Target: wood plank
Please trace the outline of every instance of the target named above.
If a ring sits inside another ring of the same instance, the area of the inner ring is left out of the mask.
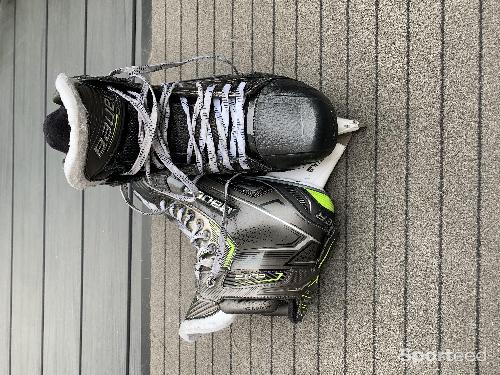
[[[229,59],[233,58],[232,57],[232,22],[234,22],[233,16],[234,16],[233,2],[230,0],[216,0],[214,4],[215,24],[214,47],[215,53],[220,54]],[[232,74],[232,68],[227,64],[219,62],[216,62],[215,67],[215,72],[218,74]]]
[[[181,233],[175,225],[165,219],[162,219],[165,223],[163,250],[163,257],[164,261],[163,265],[164,279],[163,283],[164,329],[164,334],[163,338],[164,346],[164,370],[161,374],[168,372],[172,374],[176,374],[181,375],[181,340],[178,334],[179,325],[186,311],[181,307],[181,289],[183,286],[181,278]],[[194,357],[194,344],[193,350],[188,353]]]
[[[482,35],[480,34],[481,60],[477,62],[480,67],[480,101],[477,107],[482,110],[478,115],[480,136],[478,144],[480,175],[478,182],[478,187],[480,194],[478,198],[479,229],[478,256],[476,260],[477,268],[476,275],[478,279],[476,299],[477,316],[476,339],[477,350],[485,355],[486,359],[479,363],[479,369],[482,374],[490,374],[500,373],[500,345],[500,332],[498,326],[500,319],[500,309],[499,298],[500,282],[498,276],[500,265],[500,208],[498,180],[500,180],[500,132],[497,121],[500,117],[500,107],[498,103],[498,94],[500,90],[500,80],[498,76],[498,61],[500,61],[500,48],[498,48],[498,38],[499,30],[498,15],[500,11],[500,4],[496,1],[484,1],[480,14],[480,26],[482,26]]]
[[[15,5],[13,1],[8,2],[2,1],[0,5],[0,92],[4,93],[3,98],[0,102],[0,130],[3,135],[0,150],[0,190],[3,194],[0,204],[0,259],[3,259],[0,263],[0,373],[7,374],[9,369],[10,323],[11,270],[12,210],[12,182],[13,160],[12,156],[13,148],[13,114],[14,82],[14,29]]]
[[[165,253],[164,247],[165,239],[165,222],[159,218],[153,218],[151,229],[153,234],[151,240],[152,244],[151,253],[151,262],[152,266],[151,273],[151,289],[150,320],[151,323],[150,336],[151,343],[150,348],[150,374],[163,374],[165,362],[164,358],[165,352],[164,335],[165,324],[164,301],[164,297],[165,274],[163,265],[166,263],[164,259]]]
[[[160,63],[164,61],[166,57],[165,50],[166,44],[165,40],[166,36],[165,15],[166,17],[165,0],[152,0],[151,27],[151,52],[149,56],[149,64]],[[162,70],[151,74],[151,81],[158,84],[165,81],[165,74]]]
[[[326,373],[333,370],[334,373],[342,373],[345,368],[345,333],[347,312],[346,297],[346,272],[347,267],[346,244],[346,224],[347,220],[346,197],[346,174],[347,166],[345,153],[334,170],[325,188],[331,196],[335,206],[336,222],[339,232],[339,236],[331,257],[331,261],[327,263],[322,271],[323,275],[320,281],[319,319],[319,331],[320,336],[318,360],[320,373]],[[322,17],[322,39],[323,43],[320,82],[323,91],[331,101],[339,116],[347,117],[347,38],[346,1],[338,2],[331,0],[323,1]]]
[[[199,16],[202,16],[197,10],[200,6],[197,0],[182,0],[181,4],[182,20],[182,39],[181,54],[180,58],[183,60],[191,58],[199,55],[200,46],[198,44],[199,40],[199,36],[198,32],[201,32],[199,22]],[[199,71],[198,63],[190,63],[181,67],[180,75],[184,81],[185,80],[196,78]]]
[[[129,374],[150,374],[150,368],[150,299],[151,273],[151,218],[142,216],[134,212],[132,220],[132,254],[131,277],[131,300],[130,323],[130,347],[129,370]]]
[[[14,192],[13,202],[14,208],[12,288],[11,375],[41,373],[42,362],[41,351],[42,340],[43,296],[44,212],[44,145],[43,134],[40,129],[45,109],[45,84],[43,79],[45,72],[45,57],[46,11],[45,2],[34,2],[26,0],[18,0],[16,4],[16,19],[22,21],[16,22],[15,89],[14,121],[15,125],[14,152]]]
[[[88,189],[85,193],[84,220],[85,229],[84,238],[84,268],[82,332],[82,374],[104,373],[109,374],[123,374],[127,372],[128,331],[127,313],[128,279],[129,221],[128,210],[116,188],[104,187]],[[104,3],[93,0],[88,1],[87,56],[87,74],[107,74],[113,67],[129,65],[131,61],[132,33],[132,3],[124,0],[117,0]]]
[[[252,24],[253,10],[252,1],[242,0],[234,0],[234,7],[233,38],[233,44],[232,59],[237,65],[238,70],[241,72],[250,72],[252,69],[252,63],[251,59],[252,53]]]
[[[439,241],[439,135],[440,51],[440,26],[435,20],[440,19],[440,7],[433,1],[411,2],[410,15],[410,96],[409,102],[410,110],[409,140],[410,144],[409,152],[408,211],[408,242],[406,271],[407,287],[405,306],[405,319],[406,331],[402,346],[414,350],[428,351],[436,349],[437,337],[437,312],[438,298],[437,289]],[[408,374],[436,374],[437,364],[433,362],[422,362],[417,366],[408,364]]]
[[[371,372],[373,367],[372,326],[373,248],[373,230],[374,208],[373,204],[374,182],[374,153],[375,95],[375,1],[352,0],[349,5],[349,75],[349,92],[348,117],[356,119],[366,125],[366,129],[355,136],[349,144],[347,151],[348,168],[347,195],[348,218],[346,223],[347,227],[347,260],[348,266],[347,283],[347,373],[364,373]]]
[[[185,43],[189,44],[189,40],[193,41],[192,37],[189,32],[193,33],[196,38],[197,54],[201,56],[214,54],[214,0],[198,0],[197,7],[198,7],[197,20],[197,25],[191,25],[191,27],[183,27],[183,47]],[[198,62],[198,68],[197,73],[199,77],[204,77],[212,75],[214,71],[215,61],[211,60],[203,60]],[[196,8],[188,10],[187,8],[185,11],[196,11]]]
[[[394,3],[390,1],[381,0],[377,13],[378,41],[377,109],[375,127],[376,136],[375,145],[376,149],[374,205],[376,210],[374,220],[374,281],[372,306],[374,319],[373,333],[374,368],[376,373],[391,374],[401,374],[404,370],[404,363],[399,357],[399,350],[404,338],[404,270],[405,248],[405,214],[406,210],[405,185],[407,158],[406,152],[407,112],[406,100],[407,96],[406,75],[407,71],[406,58],[407,15],[405,3]],[[402,104],[394,107],[394,103]]]
[[[463,1],[445,2],[444,45],[445,71],[444,90],[443,155],[443,174],[442,283],[442,303],[441,316],[437,318],[442,320],[442,337],[440,350],[450,349],[455,352],[474,352],[475,346],[475,330],[476,259],[477,211],[470,208],[477,206],[477,158],[478,130],[477,125],[464,127],[464,124],[476,124],[478,117],[478,40],[470,35],[479,35],[478,24],[478,2],[471,2]],[[441,366],[443,373],[473,373],[476,367],[474,361],[442,361]]]
[[[164,289],[165,281],[165,271],[163,266],[165,263],[165,222],[163,218],[157,217],[152,219],[151,230],[153,234],[151,240],[152,244],[151,251],[151,287],[150,320],[151,325],[150,334],[150,374],[153,375],[165,374],[164,366],[165,362],[164,358],[165,352],[164,333],[165,321],[164,305],[165,293]]]
[[[179,61],[180,57],[181,44],[180,27],[180,0],[165,0],[165,58],[166,61]],[[180,76],[180,68],[173,68],[166,71],[165,75],[168,82],[173,82],[178,80]]]
[[[46,225],[44,325],[44,350],[43,357],[44,373],[57,374],[57,373],[76,374],[79,370],[80,338],[80,313],[82,230],[82,193],[70,187],[66,181],[62,168],[63,155],[47,146],[46,173]],[[78,1],[63,1],[50,0],[48,4],[47,87],[47,111],[51,112],[59,107],[52,102],[52,96],[55,91],[54,83],[58,73],[64,72],[70,75],[78,75],[84,73],[85,15],[85,3]],[[71,205],[74,209],[68,210],[67,205]]]
[[[131,269],[130,283],[131,287],[130,316],[129,369],[129,374],[150,374],[150,299],[151,277],[151,218],[132,211],[131,233],[132,239]],[[135,60],[132,64],[139,65],[147,63],[149,46],[151,10],[147,0],[137,0],[136,4],[135,52]]]

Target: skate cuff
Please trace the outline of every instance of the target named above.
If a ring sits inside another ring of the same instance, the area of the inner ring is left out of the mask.
[[[64,162],[64,172],[68,183],[74,188],[80,190],[90,186],[98,185],[102,181],[89,181],[86,177],[84,171],[85,167],[88,143],[88,135],[87,112],[84,106],[74,83],[74,80],[61,72],[56,79],[55,85],[65,108],[67,112],[70,131],[69,149]]]
[[[179,330],[179,334],[182,339],[188,342],[194,342],[203,334],[212,333],[226,328],[231,325],[235,318],[235,314],[227,314],[219,310],[215,314],[202,318],[184,320],[181,324]]]

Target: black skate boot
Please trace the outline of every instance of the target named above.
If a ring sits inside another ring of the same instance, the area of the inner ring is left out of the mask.
[[[333,203],[324,191],[259,177],[233,176],[231,181],[227,177],[213,175],[202,177],[197,184],[199,191],[196,201],[191,203],[175,201],[153,191],[142,181],[131,183],[134,194],[154,213],[166,213],[190,239],[197,250],[195,273],[198,287],[196,295],[179,330],[180,337],[193,342],[200,334],[213,332],[228,327],[237,314],[287,315],[293,323],[301,321],[318,285],[319,272],[329,256],[336,237]]]
[[[336,145],[337,123],[335,112],[330,102],[323,94],[301,82],[289,78],[266,74],[229,75],[151,86],[142,73],[181,65],[189,61],[146,67],[135,67],[119,69],[104,77],[83,76],[71,78],[61,73],[56,80],[58,95],[54,100],[62,106],[46,118],[44,128],[47,144],[66,154],[64,169],[68,183],[78,189],[99,184],[117,185],[143,177],[152,185],[151,174],[172,175],[188,188],[186,194],[172,194],[168,191],[161,191],[176,199],[193,200],[197,192],[196,186],[189,177],[209,173],[225,173],[232,174],[242,171],[262,173],[274,170],[284,170],[326,157]],[[134,83],[129,79],[116,78],[117,74],[126,74],[142,83]]]

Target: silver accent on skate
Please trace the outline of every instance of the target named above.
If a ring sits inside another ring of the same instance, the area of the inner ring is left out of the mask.
[[[362,127],[357,120],[352,120],[339,117],[337,117],[338,131],[338,135],[340,135],[353,132],[358,130]]]
[[[202,56],[179,62],[129,67],[113,70],[109,75],[115,75],[125,73],[132,79],[136,78],[142,82],[141,94],[131,91],[123,92],[108,85],[109,90],[114,92],[128,102],[137,111],[139,128],[138,137],[140,151],[130,170],[124,175],[134,175],[144,168],[148,185],[154,190],[180,201],[194,201],[198,190],[194,182],[187,177],[172,161],[167,142],[167,137],[170,114],[169,100],[173,90],[180,82],[166,83],[162,84],[162,93],[158,104],[151,84],[142,74],[180,66],[190,62],[209,58],[218,60],[228,63],[235,68],[229,61],[219,56]],[[246,152],[245,139],[244,114],[245,95],[244,90],[246,82],[240,82],[234,94],[229,95],[230,85],[224,86],[221,98],[214,97],[215,84],[203,89],[202,85],[197,82],[198,94],[192,113],[186,97],[179,98],[186,117],[186,121],[189,134],[189,140],[187,148],[187,164],[192,164],[193,152],[199,176],[204,173],[204,164],[203,155],[206,151],[208,162],[208,170],[213,173],[220,173],[218,163],[231,170],[230,158],[237,159],[242,169],[249,169]],[[164,166],[180,181],[187,187],[187,194],[176,194],[169,190],[163,189],[151,180],[151,161],[158,167]],[[215,146],[209,119],[212,106],[215,114],[219,137],[219,143]],[[148,93],[152,96],[151,110],[148,111]],[[195,137],[199,125],[199,139]],[[229,135],[230,118],[232,124],[231,131]],[[226,144],[229,140],[229,150]]]

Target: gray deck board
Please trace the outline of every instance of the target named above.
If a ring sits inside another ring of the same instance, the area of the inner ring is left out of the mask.
[[[346,365],[349,372],[367,373],[372,371],[372,330],[368,328],[372,326],[373,252],[374,186],[375,100],[375,60],[375,1],[352,0],[349,5],[349,27],[350,32],[348,40],[350,58],[348,62],[349,82],[348,90],[349,96],[347,117],[358,119],[366,123],[367,129],[354,136],[346,151],[346,160],[348,167],[346,200],[347,208],[347,216],[345,220],[346,230],[347,275]]]
[[[14,62],[14,21],[15,5],[13,1],[6,2],[2,1],[0,7],[0,90],[3,94],[3,98],[0,102],[0,130],[2,134],[2,143],[0,149],[0,191],[2,191],[2,198],[0,202],[0,321],[0,373],[5,374],[9,372],[10,320],[11,276],[12,197],[13,143],[13,118]]]
[[[102,187],[87,190],[85,194],[84,217],[85,228],[84,241],[82,337],[82,374],[104,373],[109,374],[124,374],[127,368],[128,334],[127,309],[129,212],[122,201],[117,188]],[[127,1],[117,1],[104,3],[96,1],[88,1],[87,74],[105,74],[110,70],[118,66],[131,65],[132,27],[132,10],[131,3]]]
[[[68,187],[62,168],[63,155],[46,146],[41,127],[46,113],[57,108],[52,102],[55,78],[61,71],[73,76],[86,73],[105,74],[114,67],[139,63],[148,52],[150,30],[147,19],[151,10],[148,0],[116,1],[104,5],[97,1],[27,0],[1,0],[0,6],[0,82],[3,98],[0,104],[0,187],[3,193],[0,207],[0,374],[91,374],[149,374],[149,347],[150,221],[132,213],[122,201],[116,189],[96,189],[84,194]]]
[[[478,152],[478,73],[478,43],[476,38],[470,38],[470,35],[479,35],[478,10],[479,3],[474,2],[459,1],[445,4],[444,12],[446,16],[444,26],[445,61],[443,123],[443,198],[442,279],[442,300],[441,314],[437,316],[441,321],[441,349],[454,348],[454,351],[467,352],[474,352],[476,338],[474,333],[476,322],[475,310],[476,278],[476,259],[477,211],[471,207],[476,207],[478,186],[477,156]],[[475,372],[475,361],[462,363],[453,361],[442,363],[441,368],[444,373]],[[463,123],[475,125],[464,128]]]
[[[407,127],[406,116],[406,106],[392,106],[392,102],[406,103],[406,7],[389,1],[381,1],[378,14],[378,32],[380,36],[378,46],[378,81],[385,83],[378,87],[378,102],[376,122],[377,141],[376,148],[374,205],[375,212],[374,223],[374,260],[373,269],[374,285],[372,289],[373,339],[373,356],[385,359],[374,363],[374,368],[377,373],[390,374],[400,374],[404,372],[404,364],[398,357],[399,344],[404,341],[404,330],[387,329],[394,325],[404,326],[404,283],[405,227],[400,224],[405,222],[405,203],[406,131]]]
[[[498,94],[500,90],[500,80],[497,73],[496,62],[500,60],[499,35],[498,29],[500,9],[498,2],[490,2],[484,5],[482,16],[483,32],[483,39],[481,52],[482,60],[479,66],[483,74],[480,81],[484,87],[481,97],[482,110],[479,116],[481,135],[478,141],[480,152],[479,165],[481,172],[478,206],[480,230],[478,243],[480,256],[476,262],[478,269],[476,273],[480,280],[479,287],[480,294],[477,302],[478,320],[476,330],[478,349],[486,354],[486,360],[479,365],[480,373],[500,373],[500,345],[500,331],[499,327],[500,313],[500,289],[498,285],[498,271],[500,267],[500,225],[499,215],[500,209],[500,201],[498,197],[498,182],[500,178],[500,133],[498,129],[500,114],[500,107],[498,103]]]
[[[407,274],[406,333],[406,346],[415,350],[427,350],[436,346],[437,338],[437,319],[438,293],[437,289],[439,241],[439,197],[437,193],[439,188],[439,128],[440,32],[440,25],[432,20],[439,18],[440,10],[431,0],[412,4],[409,15],[411,35],[410,47],[409,130],[409,141],[412,146],[408,152],[408,194],[412,196],[417,194],[421,198],[408,200],[408,241],[406,270]],[[426,362],[415,368],[409,366],[408,374],[435,374],[438,366],[435,362]],[[426,81],[426,85],[411,84]],[[425,158],[418,157],[425,154]]]
[[[400,374],[470,373],[490,375],[499,372],[499,338],[498,271],[500,266],[498,204],[499,157],[498,106],[499,79],[495,71],[498,58],[498,4],[492,0],[396,3],[384,0],[308,1],[234,1],[231,27],[227,22],[227,9],[216,0],[214,11],[210,2],[198,1],[205,12],[215,12],[215,52],[226,53],[227,45],[218,41],[231,33],[234,41],[231,56],[242,72],[261,70],[295,76],[321,89],[333,102],[340,116],[357,119],[368,127],[354,136],[326,186],[336,206],[339,240],[321,278],[319,298],[303,322],[295,327],[284,318],[239,317],[229,330],[213,335],[213,369],[241,374],[258,373],[287,374]],[[449,349],[455,352],[485,352],[485,361],[404,362],[399,353],[404,347],[412,351],[432,352]],[[195,9],[187,0],[182,2],[183,35],[196,32],[196,27],[202,26],[205,40],[199,40],[199,55],[210,49],[209,13],[202,15],[198,25],[190,23]],[[197,346],[197,372],[212,373],[199,359],[207,360],[208,337]],[[153,41],[162,45],[165,37],[153,30]],[[191,362],[182,362],[180,371],[192,372]],[[184,59],[190,57],[186,44],[182,45]],[[168,289],[164,298],[174,300]],[[181,276],[183,286],[190,276]],[[176,360],[165,355],[162,361]],[[163,235],[156,230],[152,238]],[[152,342],[153,349],[162,343]]]
[[[151,343],[150,360],[153,365],[151,368],[151,374],[160,374],[164,369],[164,358],[166,350],[166,345],[162,345],[164,341],[166,343],[164,331],[165,323],[164,302],[164,298],[153,298],[158,295],[163,297],[164,291],[164,284],[165,272],[158,272],[156,270],[165,270],[157,266],[164,263],[165,249],[165,223],[163,220],[153,219],[152,222],[151,230],[157,233],[163,232],[163,236],[156,236],[152,238],[151,245],[151,264],[156,266],[152,268],[151,279],[151,295],[152,297],[150,307],[150,320],[151,324],[150,337]],[[172,354],[170,358],[176,358]]]
[[[40,125],[45,109],[45,82],[39,78],[45,75],[45,43],[46,11],[44,2],[33,3],[27,0],[18,0],[16,4],[16,19],[23,22],[16,22],[14,117],[15,124],[13,165],[14,171],[13,221],[15,224],[13,229],[12,290],[11,355],[11,375],[37,374],[42,366],[43,308],[44,250],[44,185],[45,181],[44,160],[44,143]]]
[[[44,340],[44,374],[75,374],[79,372],[80,342],[81,281],[82,221],[82,193],[70,187],[66,181],[62,168],[62,154],[48,147],[46,162],[46,246],[45,257]],[[84,73],[85,11],[85,3],[72,1],[64,2],[51,0],[48,5],[47,86],[47,111],[51,112],[59,107],[51,101],[55,90],[54,83],[58,73],[63,72],[69,75],[78,75]]]
[[[152,221],[150,217],[141,215],[132,211],[130,227],[131,244],[130,265],[130,306],[129,323],[130,327],[129,342],[129,361],[128,368],[129,374],[136,375],[149,374],[150,352],[150,319],[151,267],[151,229]],[[133,64],[141,64],[146,60],[150,53],[149,47],[151,27],[151,4],[146,0],[137,0],[136,8],[135,57]]]

